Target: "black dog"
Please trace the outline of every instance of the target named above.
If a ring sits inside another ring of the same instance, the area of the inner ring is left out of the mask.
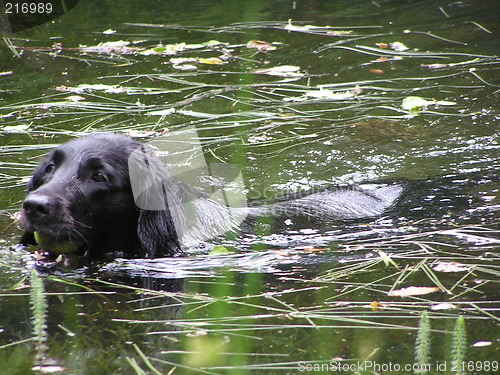
[[[341,219],[351,219],[378,216],[398,199],[402,189],[399,185],[386,185],[368,190],[359,188],[349,188],[313,194],[293,200],[255,208],[229,208],[211,199],[211,197],[174,180],[169,174],[167,167],[146,146],[127,137],[115,134],[95,134],[70,141],[54,149],[36,169],[28,185],[26,198],[21,211],[20,220],[26,231],[19,242],[24,245],[33,244],[52,254],[70,253],[91,258],[174,256],[180,254],[184,245],[215,236],[236,228],[244,217],[268,214],[283,216],[300,215]]]

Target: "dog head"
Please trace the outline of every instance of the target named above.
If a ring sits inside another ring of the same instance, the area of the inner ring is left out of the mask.
[[[173,183],[161,190],[154,192],[156,201],[162,203],[158,209],[137,207],[130,182],[129,159],[132,154],[147,160],[147,165],[155,166],[144,171],[144,181],[153,178],[161,168],[151,157],[142,144],[128,137],[114,134],[96,134],[69,141],[58,147],[48,154],[36,169],[28,185],[26,198],[22,206],[20,220],[25,229],[21,244],[37,244],[43,250],[53,254],[70,253],[95,258],[103,258],[120,256],[131,257],[173,255],[180,251],[177,235],[172,219],[168,202],[168,196],[173,196],[170,190],[176,188]]]

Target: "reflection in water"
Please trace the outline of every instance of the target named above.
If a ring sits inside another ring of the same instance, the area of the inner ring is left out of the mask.
[[[405,192],[400,202],[382,217],[373,220],[329,221],[322,217],[315,220],[309,216],[301,220],[275,217],[270,221],[255,222],[245,227],[245,231],[234,239],[218,239],[239,253],[205,256],[208,243],[202,252],[196,249],[187,252],[188,256],[183,258],[135,259],[120,259],[106,264],[100,268],[98,272],[127,275],[132,278],[143,277],[155,279],[180,279],[188,277],[210,278],[224,270],[231,270],[245,273],[284,274],[286,270],[294,269],[303,273],[311,265],[332,264],[370,256],[372,248],[367,246],[365,252],[347,253],[340,248],[336,251],[337,246],[362,240],[375,244],[391,236],[404,236],[410,234],[433,232],[452,237],[452,241],[460,241],[460,231],[454,232],[447,230],[450,226],[454,228],[492,223],[498,218],[498,207],[490,205],[491,199],[476,191],[480,181],[485,192],[490,190],[489,184],[497,185],[498,178],[495,173],[472,173],[458,177],[454,176],[426,181],[405,182]]]

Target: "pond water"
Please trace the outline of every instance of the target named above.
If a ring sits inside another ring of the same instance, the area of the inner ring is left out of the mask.
[[[445,373],[494,374],[499,367],[500,133],[498,126],[500,29],[498,1],[285,1],[89,1],[80,2],[66,14],[44,25],[13,33],[6,17],[0,18],[3,38],[0,49],[0,375],[55,371],[67,374],[262,374],[332,373],[339,374],[376,374]],[[15,220],[31,172],[44,152],[71,138],[98,131],[121,132],[147,142],[163,134],[188,127],[196,129],[208,163],[227,162],[241,169],[249,203],[260,204],[341,185],[400,182],[406,189],[401,201],[387,213],[372,220],[341,222],[263,218],[252,231],[220,237],[187,250],[187,257],[166,259],[122,259],[49,272],[40,268],[31,252],[15,247],[22,232]],[[228,254],[208,255],[215,245],[223,245]]]

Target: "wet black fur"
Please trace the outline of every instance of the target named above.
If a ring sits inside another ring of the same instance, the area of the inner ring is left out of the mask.
[[[36,244],[33,232],[37,231],[51,238],[81,242],[80,255],[92,258],[106,258],[119,256],[136,257],[153,257],[177,255],[181,252],[177,234],[173,225],[169,210],[154,211],[142,210],[136,206],[132,193],[128,169],[128,156],[142,145],[128,137],[114,134],[97,134],[70,141],[53,150],[40,164],[35,170],[27,188],[27,195],[21,211],[21,223],[26,228],[20,242],[22,245]],[[104,176],[105,182],[95,177],[99,172]]]

